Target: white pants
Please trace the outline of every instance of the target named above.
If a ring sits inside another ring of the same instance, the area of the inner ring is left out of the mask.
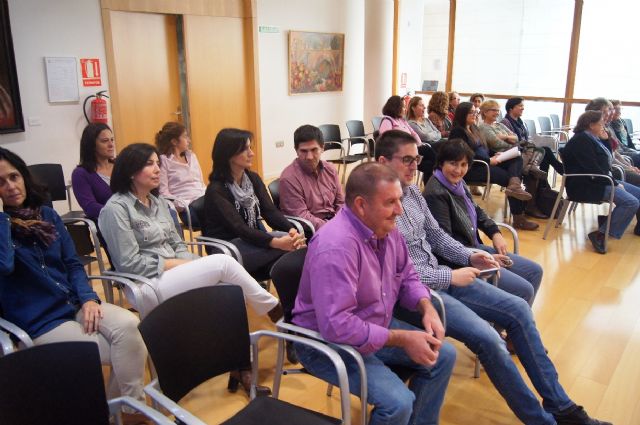
[[[155,291],[144,284],[141,288],[143,296],[144,309],[147,314],[161,302],[189,290],[223,283],[241,286],[245,300],[257,314],[264,315],[278,304],[279,300],[260,286],[238,262],[229,256],[221,254],[214,254],[194,260],[171,269],[152,281],[156,284]],[[136,303],[130,297],[130,302]]]
[[[91,334],[84,333],[83,313],[81,309],[77,314],[75,321],[67,321],[33,340],[36,345],[59,342],[80,341],[88,341],[97,343],[102,363],[111,365],[112,371],[107,391],[109,399],[120,396],[129,396],[144,402],[143,383],[144,370],[147,353],[146,348],[137,327],[139,320],[133,313],[120,307],[102,302],[101,307],[104,317],[100,320],[98,332]]]

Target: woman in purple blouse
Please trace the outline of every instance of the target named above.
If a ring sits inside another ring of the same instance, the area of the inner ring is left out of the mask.
[[[110,181],[115,155],[115,145],[113,133],[108,125],[101,123],[92,123],[86,126],[82,134],[80,146],[80,163],[74,170],[72,174],[72,186],[77,201],[87,217],[92,220],[97,222],[100,211],[111,196]]]

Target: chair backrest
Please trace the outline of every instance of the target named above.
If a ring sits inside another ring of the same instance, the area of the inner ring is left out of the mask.
[[[550,114],[550,118],[552,122],[553,128],[557,129],[561,127],[560,124],[560,120],[559,115],[555,114]]]
[[[550,132],[552,128],[552,124],[550,118],[547,116],[538,116],[538,121],[540,125],[541,132]]]
[[[88,424],[109,425],[109,413],[97,344],[93,342],[63,342],[42,345],[18,351],[0,358],[0,424],[7,425],[55,424],[76,425],[84,425]]]
[[[196,386],[204,381],[231,370],[250,367],[250,346],[248,322],[242,289],[234,285],[215,285],[191,290],[173,297],[163,302],[141,321],[139,328],[156,370],[161,389],[166,396],[177,402]]]
[[[274,204],[278,209],[280,208],[279,203],[280,199],[279,198],[279,178],[278,178],[274,180],[267,186]]]
[[[374,131],[378,131],[380,127],[382,121],[384,117],[382,116],[373,116],[371,120]]]
[[[205,200],[205,196],[203,195],[202,197],[198,198],[190,203],[189,207],[196,215],[200,223],[203,224],[205,219],[204,210]]]
[[[536,128],[534,120],[526,119],[524,120],[523,120],[526,126],[530,137],[532,137],[537,134]]]
[[[61,164],[35,164],[27,166],[35,181],[45,187],[50,196],[50,200],[53,201],[66,200],[67,198],[63,170]]]
[[[307,251],[307,247],[303,249],[292,251],[279,258],[273,265],[271,269],[271,278],[280,298],[284,313],[284,318],[285,322],[291,322],[292,314],[305,260]]]
[[[632,120],[628,118],[624,118],[623,121],[625,122],[628,133],[632,133],[634,132]]]
[[[63,221],[73,241],[76,252],[85,265],[93,261],[97,261],[99,270],[101,275],[105,270],[105,264],[101,249],[102,245],[98,236],[97,228],[94,222],[86,218],[63,218]]]
[[[360,137],[365,137],[366,135],[363,122],[360,120],[348,120],[350,121],[346,121],[346,126],[349,133],[349,137],[353,138]]]

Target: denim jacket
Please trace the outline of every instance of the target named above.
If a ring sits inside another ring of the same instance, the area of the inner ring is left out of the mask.
[[[58,236],[50,246],[46,247],[40,242],[33,239],[20,240],[12,238],[10,218],[8,214],[0,212],[0,284],[0,305],[4,318],[14,323],[23,329],[33,338],[40,336],[66,321],[75,320],[75,315],[84,303],[91,300],[99,302],[99,298],[89,285],[85,271],[77,257],[74,244],[61,219],[53,209],[43,206],[41,210],[42,219],[55,225]]]

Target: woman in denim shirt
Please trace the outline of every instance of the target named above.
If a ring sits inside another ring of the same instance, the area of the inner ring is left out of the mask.
[[[143,387],[144,364],[146,357],[146,349],[137,328],[138,318],[130,312],[117,306],[101,302],[89,284],[83,267],[77,257],[72,240],[60,218],[54,210],[42,205],[45,198],[44,190],[34,183],[24,161],[12,152],[0,147],[0,240],[2,244],[0,251],[0,307],[5,318],[25,330],[37,345],[41,344],[66,341],[91,341],[97,343],[102,361],[112,366],[112,377],[109,387],[109,397],[121,395],[130,396],[144,402]],[[141,414],[125,413],[122,418],[126,424],[146,423]]]
[[[223,283],[241,286],[246,300],[259,315],[268,314],[274,322],[282,316],[282,310],[277,298],[264,289],[231,257],[221,254],[200,257],[189,252],[176,230],[165,199],[156,195],[160,182],[160,164],[158,152],[151,144],[137,143],[128,146],[119,154],[115,162],[111,180],[111,188],[114,194],[100,213],[99,225],[110,250],[114,266],[117,271],[142,275],[151,280],[151,286],[140,284],[141,300],[135,300],[129,296],[130,303],[138,301],[143,305],[134,305],[148,313],[162,301],[192,289]],[[230,390],[235,391],[241,379],[244,388],[249,389],[250,377],[248,371],[232,373],[229,383]],[[269,393],[269,388],[260,387],[258,392]]]

